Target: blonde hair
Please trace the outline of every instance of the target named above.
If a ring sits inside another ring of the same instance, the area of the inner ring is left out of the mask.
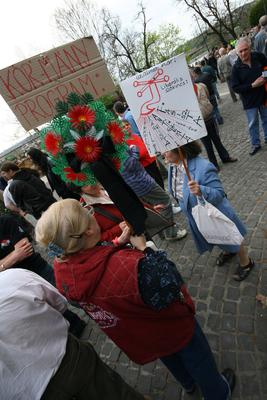
[[[52,204],[42,215],[38,221],[35,230],[36,241],[42,245],[47,247],[51,243],[52,243],[60,247],[64,250],[64,254],[69,254],[77,252],[84,248],[85,242],[85,238],[84,233],[90,225],[90,217],[86,209],[84,209],[78,201],[73,199],[65,199]]]

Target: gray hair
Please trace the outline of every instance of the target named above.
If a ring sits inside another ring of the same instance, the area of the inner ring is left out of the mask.
[[[267,23],[267,15],[263,15],[261,18],[260,16],[259,23],[262,27],[266,27]]]
[[[248,36],[244,36],[244,37],[239,38],[236,43],[235,48],[237,49],[240,44],[245,43],[251,48],[251,40]]]

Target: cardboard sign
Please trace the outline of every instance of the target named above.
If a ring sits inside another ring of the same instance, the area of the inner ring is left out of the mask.
[[[207,135],[206,129],[194,90],[184,54],[181,54],[143,72],[120,83],[122,90],[148,150],[151,155],[173,149]]]
[[[11,66],[0,71],[0,93],[8,104],[24,128],[29,130],[51,120],[55,114],[55,105],[57,101],[66,99],[67,95],[71,92],[75,92],[82,95],[85,92],[89,92],[96,98],[115,90],[115,87],[104,62],[92,37],[87,37],[38,55]]]

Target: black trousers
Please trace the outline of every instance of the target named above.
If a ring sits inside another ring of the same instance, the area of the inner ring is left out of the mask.
[[[133,389],[114,371],[110,367],[103,363],[92,347],[89,343],[81,342],[69,334],[65,355],[56,373],[50,381],[41,399],[42,400],[144,400],[144,397]]]
[[[217,167],[218,167],[218,163],[214,152],[213,145],[214,145],[220,157],[223,162],[229,159],[229,157],[230,157],[228,152],[223,145],[220,138],[217,124],[214,120],[212,117],[210,120],[204,122],[207,130],[207,136],[201,138],[201,140],[207,152],[210,163],[211,162]]]

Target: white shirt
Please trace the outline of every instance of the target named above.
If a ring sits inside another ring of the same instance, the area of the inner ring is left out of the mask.
[[[9,187],[12,181],[13,180],[9,180],[7,185],[3,192],[3,199],[5,207],[8,208],[10,204],[16,206],[16,204],[9,190]]]
[[[174,195],[174,198],[179,200],[183,198],[183,189],[184,175],[185,171],[183,166],[182,163],[178,163],[180,164],[172,164],[173,169],[172,170],[172,187]]]
[[[34,273],[23,269],[9,269],[0,273],[0,400],[39,400],[43,394],[50,380],[58,369],[65,354],[68,334],[68,323],[60,313],[65,312],[67,300],[52,285]]]

